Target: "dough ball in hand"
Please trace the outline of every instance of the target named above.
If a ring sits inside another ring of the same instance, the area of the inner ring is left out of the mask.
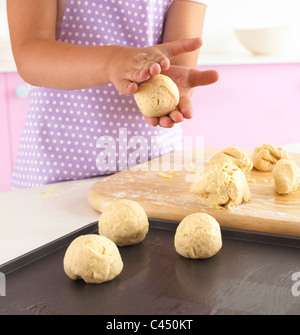
[[[300,184],[300,169],[296,163],[292,160],[282,159],[277,162],[273,169],[272,174],[273,174],[275,191],[280,194],[287,194],[296,191]]]
[[[187,216],[181,221],[176,230],[174,241],[176,252],[183,256],[183,257],[196,259],[201,258],[209,258],[215,255],[222,247],[222,238],[219,223],[211,216],[205,213],[196,213]]]
[[[202,180],[194,182],[191,186],[190,192],[199,195],[200,199],[208,203],[209,207],[217,208],[224,205],[228,207],[241,204],[243,201],[247,201],[251,199],[251,193],[245,174],[234,164],[226,162],[222,163],[214,164],[207,169]]]
[[[281,159],[289,159],[288,154],[286,150],[282,148],[278,147],[275,147],[274,145],[263,143],[262,145],[255,148],[252,155],[253,166],[258,170],[268,172],[272,171],[276,163]]]
[[[65,272],[72,280],[82,279],[87,283],[100,283],[112,280],[113,279],[120,274],[123,268],[123,263],[118,248],[112,241],[105,237],[94,234],[86,234],[78,237],[71,242],[65,254],[63,262]]]
[[[228,147],[217,153],[210,159],[209,164],[210,165],[212,165],[218,163],[228,162],[232,163],[236,165],[245,173],[249,172],[252,168],[253,164],[250,158],[244,151],[239,148],[235,147]]]
[[[179,102],[179,91],[177,86],[172,79],[167,76],[160,74],[149,77],[150,79],[140,84],[137,91],[134,95],[135,100],[142,114],[149,117],[159,117],[168,114],[175,109]]]
[[[147,214],[141,205],[135,201],[124,199],[113,201],[102,213],[98,223],[99,234],[107,237],[113,241],[118,246],[126,246],[136,244],[144,240],[149,230],[149,224]]]

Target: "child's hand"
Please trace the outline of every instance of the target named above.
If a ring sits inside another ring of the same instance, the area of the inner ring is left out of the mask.
[[[195,69],[191,69],[181,66],[171,65],[168,70],[161,72],[170,77],[177,85],[179,90],[180,98],[177,110],[172,111],[169,115],[157,118],[144,116],[145,120],[151,125],[155,127],[155,126],[159,125],[162,127],[169,128],[173,127],[175,123],[181,122],[185,119],[189,119],[193,117],[193,112],[191,98],[192,92],[194,87],[199,86],[212,84],[218,80],[218,74],[215,70],[201,71]]]
[[[201,38],[194,38],[192,39],[186,39],[157,45],[149,47],[139,48],[133,48],[120,46],[116,46],[114,54],[109,65],[109,76],[110,80],[121,94],[129,95],[135,93],[138,88],[138,84],[149,79],[150,75],[155,75],[168,70],[170,66],[170,59],[178,55],[196,50],[200,48],[202,44]]]

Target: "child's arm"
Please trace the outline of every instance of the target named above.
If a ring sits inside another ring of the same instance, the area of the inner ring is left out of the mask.
[[[57,8],[57,1],[53,0],[8,0],[7,6],[9,25],[13,52],[18,70],[24,80],[33,85],[59,89],[79,89],[104,85],[112,82],[121,93],[126,94],[134,93],[137,89],[137,84],[149,78],[150,74],[157,74],[169,68],[170,64],[169,59],[183,53],[192,51],[200,47],[201,43],[199,39],[177,41],[147,48],[131,48],[120,46],[106,46],[92,47],[73,45],[60,42],[55,39]]]
[[[16,64],[19,72],[25,81],[37,86],[41,86],[59,89],[77,89],[85,87],[89,87],[96,82],[105,84],[108,79],[105,64],[112,52],[111,48],[101,48],[101,51],[96,48],[91,53],[89,48],[61,43],[55,40],[56,21],[57,11],[57,1],[51,0],[35,1],[37,0],[8,0],[7,5],[8,18],[12,47]],[[98,57],[102,57],[103,62],[97,61]],[[101,73],[103,76],[96,76],[96,73]]]
[[[187,38],[198,37],[202,37],[203,28],[206,10],[206,6],[202,4],[196,2],[184,0],[174,0],[168,11],[167,16],[165,23],[163,37],[163,43],[177,40]],[[174,65],[179,65],[191,68],[195,68],[199,54],[199,48],[193,52],[173,58],[171,63]]]
[[[180,98],[178,109],[165,116],[158,118],[151,118],[145,117],[148,123],[154,126],[158,125],[169,128],[174,126],[174,123],[181,122],[185,119],[190,119],[193,115],[191,97],[194,87],[198,86],[211,84],[218,80],[218,73],[215,71],[200,71],[196,70],[197,61],[199,54],[199,49],[189,53],[182,54],[171,59],[171,67],[166,71],[162,72],[171,77],[175,82],[179,88]],[[185,38],[202,37],[203,24],[206,10],[206,6],[192,1],[180,0],[174,0],[168,11],[164,28],[163,43]]]

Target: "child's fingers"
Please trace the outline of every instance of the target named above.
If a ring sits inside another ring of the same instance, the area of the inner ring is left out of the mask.
[[[169,59],[164,56],[159,55],[153,58],[155,59],[153,60],[149,60],[144,66],[145,68],[149,70],[149,72],[151,75],[155,75],[159,74],[163,71],[164,71],[168,70],[170,66],[170,62]],[[158,57],[157,59],[154,58]]]
[[[163,116],[159,118],[159,124],[161,127],[168,128],[172,128],[174,125],[174,121],[168,116]]]
[[[142,67],[141,65],[140,68],[134,69],[133,68],[131,73],[130,78],[133,82],[140,83],[149,79],[151,75],[155,75],[161,73],[161,69],[160,65],[152,61],[150,62],[144,63]]]
[[[179,123],[184,121],[184,118],[181,112],[177,110],[172,111],[169,115],[170,119],[175,123]]]
[[[134,93],[138,90],[138,85],[136,83],[128,81],[128,83],[126,83],[124,89],[125,89],[125,93],[123,94],[127,95],[130,95]]]
[[[159,125],[162,127],[167,128],[172,128],[176,122],[177,123],[182,122],[184,119],[183,115],[178,111],[176,110],[172,112],[167,116],[163,116],[158,118],[154,117],[150,117],[144,116],[145,120],[152,126],[155,127]]]
[[[150,66],[149,70],[151,75],[155,75],[160,74],[162,69],[161,70],[161,66],[157,63],[154,63]]]
[[[159,74],[163,71],[168,69],[170,65],[170,61],[166,58],[162,58],[162,60],[158,61],[149,60],[142,65],[140,65],[140,68],[136,69],[133,70],[132,75],[132,80],[139,83],[149,79],[150,75],[155,75]]]
[[[145,120],[152,126],[155,127],[159,125],[160,126],[166,128],[172,128],[174,125],[174,121],[168,116],[163,116],[158,118],[156,117],[150,117],[144,116]]]
[[[155,47],[149,47],[142,50],[145,52],[139,52],[134,58],[134,65],[132,69],[131,76],[131,80],[137,82],[141,82],[147,80],[150,75],[155,75],[167,70],[170,66],[170,62],[168,58],[159,50]]]
[[[138,88],[138,85],[136,83],[126,79],[125,79],[121,81],[119,85],[115,85],[117,90],[122,94],[126,95],[130,95],[136,92]]]
[[[193,110],[192,103],[189,97],[187,96],[185,96],[180,98],[180,101],[178,106],[181,112],[183,117],[186,119],[191,119],[193,116]]]
[[[171,59],[172,58],[181,54],[190,52],[194,51],[198,49],[202,46],[202,40],[199,38],[194,38],[190,39],[184,39],[176,41],[164,43],[160,45],[161,50],[167,58]]]
[[[159,123],[159,119],[156,117],[149,117],[144,115],[144,118],[151,126],[156,127]]]
[[[215,83],[217,81],[218,81],[219,76],[217,71],[213,70],[200,71],[195,69],[192,69],[190,72],[190,81],[191,87],[195,87],[199,86],[208,85]]]
[[[144,64],[143,69],[140,73],[141,74],[141,78],[145,76],[142,74],[147,73],[148,75],[149,78],[150,76],[151,75],[155,75],[160,74],[162,70],[160,64],[154,61],[148,61],[148,62]],[[142,80],[144,80],[143,78]]]
[[[149,79],[151,74],[150,73],[149,69],[145,68],[146,69],[136,70],[133,73],[132,80],[138,83],[140,83]]]
[[[165,58],[161,60],[160,63],[160,64],[162,71],[165,71],[169,69],[170,65],[170,60],[167,58]]]

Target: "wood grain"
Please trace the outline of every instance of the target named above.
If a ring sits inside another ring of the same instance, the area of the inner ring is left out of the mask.
[[[275,192],[271,172],[261,172],[254,169],[245,175],[249,180],[249,186],[252,193],[252,200],[235,207],[231,210],[226,208],[216,209],[210,208],[195,195],[189,191],[192,181],[196,176],[194,170],[201,171],[200,167],[207,169],[209,158],[222,148],[206,148],[202,155],[195,151],[190,152],[191,162],[187,164],[184,158],[174,163],[174,158],[173,154],[142,164],[136,167],[110,176],[95,183],[89,190],[88,199],[91,206],[101,213],[113,200],[124,198],[139,202],[145,210],[149,218],[168,220],[179,222],[187,215],[197,212],[204,212],[213,216],[219,223],[221,227],[300,237],[300,187],[296,192],[286,195],[280,195]],[[300,154],[294,154],[290,153],[290,157],[300,166]],[[170,179],[159,176],[159,172],[170,173]],[[163,161],[171,163],[166,168],[162,166]],[[247,153],[251,154],[251,150],[244,149]],[[154,172],[150,168],[156,167]],[[171,173],[173,168],[175,172]]]

